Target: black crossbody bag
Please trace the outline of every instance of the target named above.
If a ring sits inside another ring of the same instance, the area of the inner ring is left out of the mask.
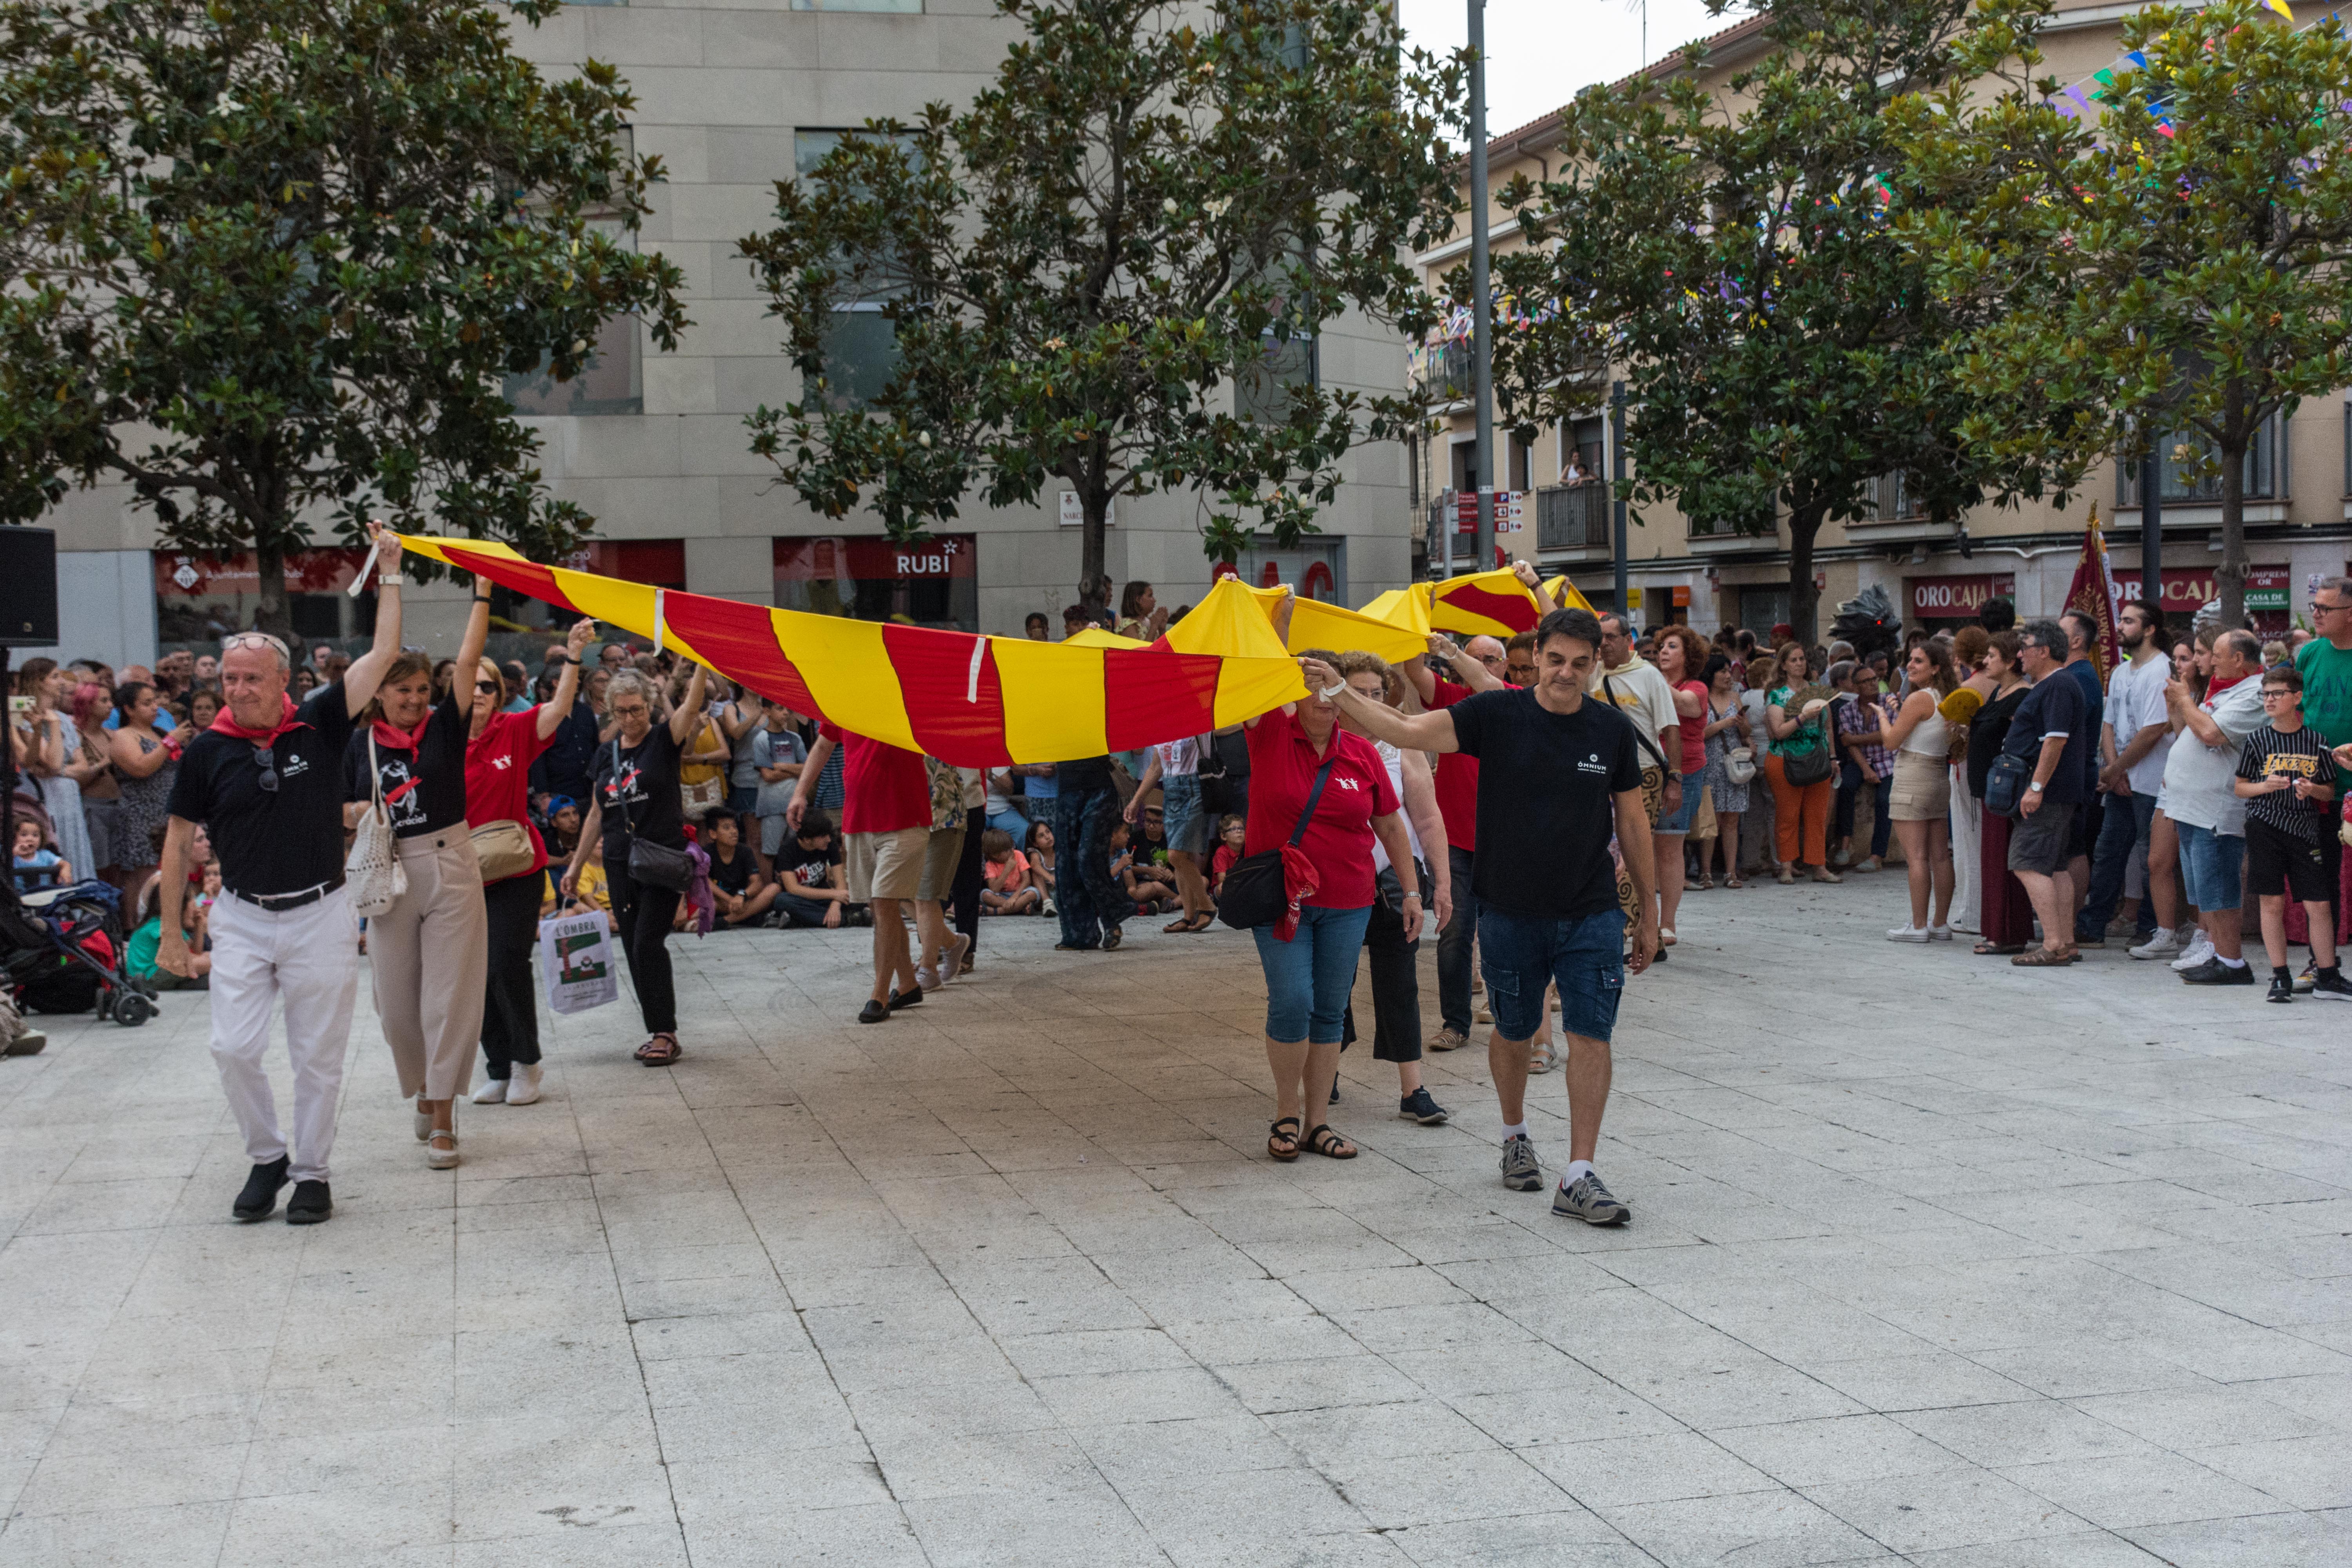
[[[692,884],[694,870],[692,860],[686,851],[645,841],[637,837],[625,795],[619,793],[623,763],[617,736],[612,743],[614,763],[614,780],[629,846],[625,870],[633,881],[683,894]]]
[[[1282,852],[1278,849],[1245,857],[1227,871],[1219,900],[1218,918],[1230,927],[1245,930],[1273,924],[1279,920],[1288,905]],[[1332,751],[1319,770],[1288,844],[1295,847],[1300,843],[1337,760],[1337,736],[1333,736]]]

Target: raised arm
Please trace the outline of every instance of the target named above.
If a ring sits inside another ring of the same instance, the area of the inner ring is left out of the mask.
[[[1455,680],[1474,692],[1503,689],[1505,683],[1468,652],[1466,647],[1456,645],[1441,634],[1433,634],[1430,642],[1431,657],[1443,658]],[[1423,695],[1425,704],[1433,699],[1433,691]]]
[[[702,721],[707,670],[697,663],[682,700],[669,716],[667,722],[674,742],[682,747]]]
[[[593,640],[595,628],[593,620],[583,618],[574,624],[568,635],[566,644],[567,658],[554,691],[550,700],[540,705],[536,712],[537,736],[542,741],[550,740],[572,711],[577,695],[580,675],[580,659],[588,643]]]
[[[1349,689],[1329,666],[1312,658],[1300,659],[1302,674],[1310,689],[1326,692],[1343,713],[1354,720],[1364,733],[1406,751],[1453,752],[1460,750],[1451,710],[1439,710],[1411,716],[1402,715],[1384,703],[1366,698]]]
[[[373,698],[385,670],[400,652],[402,629],[401,546],[398,538],[380,524],[371,523],[376,540],[373,561],[377,573],[377,608],[373,644],[345,672],[343,683],[348,715],[356,719]]]

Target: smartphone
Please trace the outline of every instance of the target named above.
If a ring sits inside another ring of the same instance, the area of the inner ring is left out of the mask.
[[[36,700],[28,694],[12,694],[9,699],[9,707],[12,713],[19,714],[27,713],[33,710]]]

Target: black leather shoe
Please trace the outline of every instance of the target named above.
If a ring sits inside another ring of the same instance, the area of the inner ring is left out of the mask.
[[[332,1205],[329,1184],[323,1180],[305,1180],[296,1184],[294,1194],[287,1204],[286,1217],[289,1225],[310,1225],[324,1222],[331,1215]]]
[[[253,1165],[247,1181],[233,1205],[233,1215],[239,1220],[252,1222],[268,1218],[276,1210],[278,1192],[288,1181],[289,1156],[281,1156],[274,1162]]]
[[[2242,963],[2234,967],[2223,964],[2217,959],[2210,959],[2191,969],[2181,973],[2183,984],[2197,985],[2252,985],[2257,982],[2252,965]]]
[[[919,1005],[924,1000],[924,994],[919,986],[908,991],[892,990],[887,1005],[888,1011],[893,1012]]]
[[[880,1001],[869,999],[863,1006],[857,1019],[861,1024],[877,1024],[887,1021],[890,1016],[889,1005]]]

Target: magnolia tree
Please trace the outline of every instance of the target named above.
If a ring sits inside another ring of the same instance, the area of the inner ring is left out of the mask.
[[[1405,50],[1387,0],[998,0],[1025,32],[966,110],[933,104],[915,122],[870,121],[800,182],[778,184],[777,227],[744,240],[803,380],[800,401],[750,416],[753,447],[811,506],[831,517],[869,504],[894,540],[916,537],[975,495],[992,506],[1033,502],[1055,479],[1076,492],[1084,517],[1080,593],[1091,598],[1104,570],[1104,527],[1118,499],[1187,489],[1202,496],[1205,552],[1230,562],[1257,531],[1293,545],[1335,493],[1350,447],[1407,433],[1414,414],[1403,400],[1333,388],[1317,372],[1314,346],[1322,327],[1348,310],[1417,332],[1431,314],[1402,253],[1443,233],[1451,215],[1444,130],[1454,115],[1461,69]],[[844,367],[849,333],[877,350],[877,328],[888,344],[860,379]]]
[[[503,374],[579,374],[605,321],[634,310],[665,348],[684,324],[676,268],[630,244],[657,164],[625,149],[628,96],[610,68],[592,62],[565,81],[549,82],[508,50],[510,17],[534,24],[556,9],[553,0],[18,0],[0,6],[0,259],[15,286],[0,297],[0,518],[37,518],[73,484],[127,480],[173,546],[257,554],[261,624],[288,630],[283,561],[320,524],[356,540],[367,514],[511,542],[531,553],[565,549],[589,520],[548,497],[534,461],[537,440],[501,395]]]
[[[2152,5],[2124,19],[2126,56],[2146,60],[2084,93],[2035,74],[2044,0],[1988,0],[1961,41],[1962,55],[2003,78],[1990,101],[1946,88],[1904,110],[1915,175],[1936,200],[1900,225],[1930,267],[1943,297],[1964,305],[1999,302],[1959,343],[1961,379],[1976,401],[1960,434],[1978,451],[2060,469],[2073,480],[2108,453],[2145,451],[2151,431],[2189,437],[2160,456],[2220,484],[2222,550],[2215,578],[2224,624],[2244,625],[2246,459],[2266,421],[2352,383],[2352,41],[2333,16],[2299,31],[2253,0],[2228,0],[2200,10]]]
[[[1889,109],[1904,95],[1953,79],[1958,68],[1948,41],[1971,0],[1788,0],[1770,8],[1769,54],[1717,86],[1700,80],[1704,53],[1687,50],[1679,68],[1586,91],[1565,109],[1559,174],[1542,184],[1517,179],[1502,195],[1528,246],[1496,258],[1497,291],[1517,301],[1521,318],[1496,337],[1496,383],[1506,417],[1528,431],[1577,412],[1607,366],[1628,381],[1629,500],[1677,504],[1696,532],[1773,537],[1784,521],[1790,535],[1790,617],[1801,639],[1816,632],[1815,541],[1825,521],[1870,516],[1885,479],[1901,475],[1910,499],[1929,515],[1950,519],[1972,504],[2035,489],[2035,476],[1962,447],[1954,434],[1969,407],[1947,342],[1961,321],[1928,286],[1926,265],[1893,232],[1888,205],[1907,196]]]

